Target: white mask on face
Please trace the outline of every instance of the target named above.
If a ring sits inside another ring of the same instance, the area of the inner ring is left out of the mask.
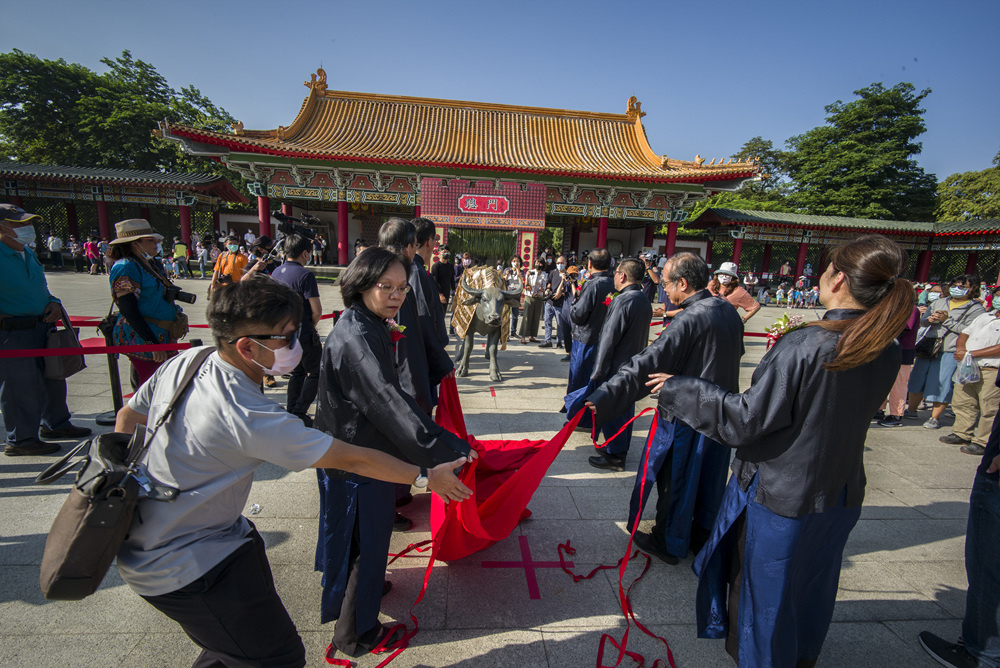
[[[34,242],[36,237],[36,232],[33,225],[27,225],[15,228],[9,228],[9,233],[12,234],[17,243],[27,246]]]
[[[717,278],[720,284],[724,285],[728,285],[732,281],[732,277],[728,275],[722,274],[718,274]]]
[[[296,368],[301,360],[302,354],[302,349],[297,340],[293,339],[290,345],[277,349],[272,350],[274,357],[273,367],[267,368],[255,360],[251,360],[263,369],[266,374],[272,376],[280,376],[289,373]],[[268,348],[254,339],[250,339],[263,348]]]

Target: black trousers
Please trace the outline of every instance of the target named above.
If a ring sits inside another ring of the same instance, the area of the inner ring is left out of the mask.
[[[317,331],[313,328],[308,332],[302,332],[297,340],[302,347],[302,357],[300,362],[290,374],[287,387],[286,408],[288,412],[301,417],[307,414],[318,393],[318,385],[321,359],[323,347]]]
[[[263,541],[254,528],[248,536],[251,540],[196,581],[171,593],[143,598],[182,627],[185,632],[203,651],[193,664],[194,668],[224,667],[228,668],[301,667],[306,665],[304,646],[291,619],[276,592]]]

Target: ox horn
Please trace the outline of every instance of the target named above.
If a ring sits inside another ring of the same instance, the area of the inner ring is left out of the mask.
[[[472,297],[481,298],[483,291],[482,289],[475,289],[468,285],[467,281],[465,276],[463,275],[461,286]]]
[[[523,284],[518,280],[518,286],[516,290],[502,290],[503,295],[507,298],[518,297],[522,294],[523,288]]]

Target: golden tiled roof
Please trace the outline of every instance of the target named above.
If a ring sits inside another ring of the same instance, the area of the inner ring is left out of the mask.
[[[327,90],[325,73],[321,70],[306,85],[311,89],[292,125],[271,130],[245,130],[238,124],[233,135],[171,125],[170,132],[200,142],[225,146],[234,151],[319,159],[433,167],[482,169],[521,173],[663,182],[700,182],[751,177],[760,171],[754,162],[707,164],[698,156],[694,161],[675,160],[655,154],[649,146],[641,121],[641,103],[630,97],[626,114],[599,113],[458,101],[334,91]]]

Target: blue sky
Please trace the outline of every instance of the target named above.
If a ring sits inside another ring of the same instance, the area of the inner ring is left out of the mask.
[[[926,125],[920,165],[941,179],[955,172],[986,169],[1000,148],[1000,58],[997,47],[1000,0],[924,0],[701,2],[686,1],[464,2],[346,2],[176,1],[163,3],[112,0],[4,2],[0,6],[0,52],[16,48],[49,59],[61,58],[103,71],[100,58],[117,56],[124,48],[156,67],[176,89],[191,83],[253,130],[290,124],[307,92],[302,83],[322,64],[332,89],[622,113],[631,94],[642,102],[646,132],[654,152],[682,159],[727,157],[757,134],[781,147],[787,138],[824,124],[826,104],[854,99],[853,91],[878,81],[889,87],[903,80],[934,91],[924,101]]]

